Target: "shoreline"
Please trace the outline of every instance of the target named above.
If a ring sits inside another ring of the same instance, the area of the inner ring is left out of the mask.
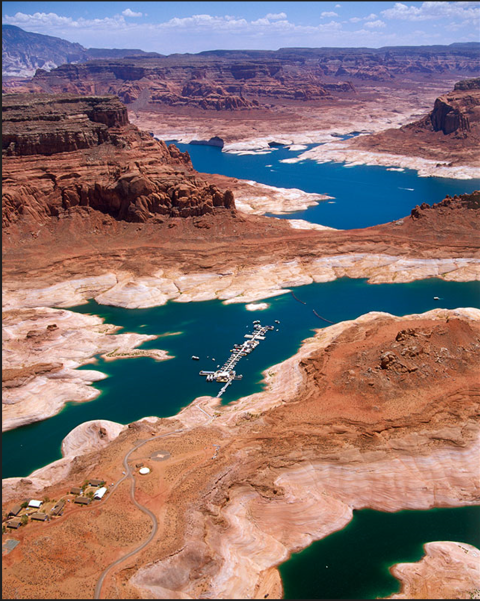
[[[77,403],[93,401],[101,392],[93,386],[94,382],[107,378],[104,373],[96,370],[77,370],[80,366],[92,364],[98,355],[108,361],[141,356],[148,356],[160,362],[172,358],[166,351],[155,349],[135,349],[145,342],[156,339],[155,335],[132,333],[117,334],[120,327],[105,323],[103,318],[96,315],[85,315],[63,309],[39,306],[30,309],[20,308],[21,315],[9,321],[8,309],[4,311],[3,348],[4,354],[3,365],[2,400],[3,404],[2,427],[3,432],[50,418],[60,413],[67,403]],[[26,338],[32,340],[34,351],[33,356],[21,341]]]
[[[381,466],[382,460],[372,458],[376,465],[373,471],[368,461],[357,468],[350,463],[351,469],[358,469],[364,473],[364,477],[372,478],[372,472],[380,472],[379,477],[393,479],[392,486],[397,490],[402,470],[411,474],[409,478],[401,478],[410,493],[405,490],[392,497],[385,490],[381,504],[373,499],[354,504],[357,509],[369,507],[383,511],[396,511],[402,509],[426,509],[438,506],[452,507],[476,504],[472,501],[453,499],[452,490],[442,497],[443,493],[437,488],[433,497],[431,493],[424,493],[418,490],[418,483],[410,482],[412,473],[407,464],[413,460],[414,472],[419,472],[417,476],[423,482],[427,482],[430,477],[422,472],[429,471],[435,465],[445,465],[450,462],[458,467],[460,455],[465,454],[465,459],[461,462],[466,466],[471,464],[471,455],[478,456],[480,439],[473,444],[469,444],[462,449],[452,450],[453,456],[448,459],[450,451],[444,450],[431,454],[427,452],[415,457],[404,455],[401,464],[393,464],[387,460],[385,466]],[[314,493],[315,501],[306,505],[302,500],[305,496],[304,483],[298,489],[299,480],[306,468],[301,466],[297,468],[285,468],[275,480],[274,485],[286,490],[285,499],[270,500],[274,507],[280,503],[283,510],[295,520],[294,516],[303,515],[300,532],[308,531],[308,540],[304,540],[305,534],[299,535],[302,540],[289,548],[289,553],[283,553],[273,561],[263,557],[259,568],[255,572],[260,579],[260,574],[269,575],[271,570],[288,559],[290,553],[296,552],[304,548],[314,540],[319,540],[334,531],[344,527],[351,518],[351,505],[331,505],[329,499],[335,489],[335,495],[341,494],[341,477],[339,487],[335,486],[327,495]],[[264,391],[242,398],[223,409],[216,421],[216,427],[237,423],[246,414],[252,411],[261,415],[266,411],[288,401],[294,394],[301,382],[293,365],[309,354],[309,350],[315,347],[318,339],[318,335],[304,341],[300,350],[295,356],[269,369],[264,372],[266,387]],[[237,492],[231,491],[229,495],[229,503],[222,513],[230,527],[222,538],[223,555],[231,561],[235,557],[240,560],[236,548],[245,536],[257,538],[260,534],[257,529],[267,505],[247,488],[240,487]],[[158,582],[162,581],[163,568],[160,567],[161,561],[140,568],[131,583],[154,594],[173,594],[172,590],[148,586],[147,582],[153,578]],[[229,566],[223,564],[221,581],[225,584],[228,579],[238,580],[232,575],[243,573],[242,580],[251,582],[249,586],[257,590],[262,586],[262,581],[255,579],[251,573],[249,578],[244,571],[246,566],[241,567],[236,563]],[[262,531],[265,541],[258,544],[259,548],[278,548],[274,524],[269,518]],[[321,331],[323,338],[321,346],[325,347],[337,338],[338,334],[354,322],[343,323]],[[247,586],[231,589],[220,586],[219,590],[213,583],[216,596],[239,594],[243,597],[250,597],[253,590]],[[332,479],[331,470],[337,465],[325,459],[325,477],[320,480],[323,486]],[[427,317],[443,320],[443,315],[451,313],[440,310],[434,310],[421,315]],[[452,313],[474,317],[477,321],[480,316],[479,310],[459,310]],[[353,322],[374,320],[381,313],[371,313],[363,316]],[[403,323],[418,316],[413,315],[395,319]],[[318,483],[312,487],[308,484],[308,490],[315,490],[322,486]],[[255,534],[249,525],[253,518],[256,525]],[[322,461],[317,468],[313,464],[311,469],[323,471]],[[306,527],[303,520],[313,511]],[[334,522],[332,511],[337,515],[339,522]],[[321,513],[323,524],[317,524]],[[289,525],[295,531],[295,521]],[[169,562],[168,569],[176,569]],[[215,403],[210,403],[210,410],[214,407]],[[385,499],[389,499],[389,504],[385,505]],[[375,490],[373,483],[369,489]],[[299,505],[305,506],[301,511]],[[340,465],[338,469],[345,469]]]
[[[329,282],[341,278],[366,279],[368,284],[382,284],[409,283],[419,280],[436,278],[448,281],[468,282],[480,280],[480,258],[440,258],[424,259],[369,253],[349,253],[318,258],[312,257],[277,262],[257,267],[233,268],[226,272],[196,272],[186,274],[174,268],[161,270],[148,277],[139,277],[127,271],[109,272],[102,275],[67,280],[41,288],[22,288],[9,281],[4,281],[4,311],[39,307],[60,308],[86,304],[91,298],[101,305],[108,305],[128,309],[141,309],[163,306],[169,301],[188,303],[215,300],[219,300],[225,303],[252,303],[290,292],[292,288],[308,284]]]
[[[454,541],[433,541],[423,544],[423,555],[418,562],[404,562],[395,564],[389,568],[390,573],[398,580],[401,586],[399,592],[386,597],[386,599],[454,598],[466,598],[475,599],[480,597],[480,549],[470,544]],[[442,597],[438,596],[439,582],[441,586],[445,587]]]
[[[167,352],[157,349],[136,349],[140,344],[157,337],[134,333],[115,334],[119,328],[107,323],[97,315],[86,315],[55,307],[86,303],[94,290],[96,303],[126,308],[147,308],[164,306],[168,302],[199,302],[207,300],[221,300],[224,304],[243,303],[248,310],[266,307],[265,299],[285,294],[298,286],[332,281],[340,277],[356,277],[369,276],[367,283],[402,283],[434,277],[452,281],[480,281],[480,260],[410,260],[364,255],[345,255],[325,259],[314,259],[310,265],[302,265],[295,261],[284,264],[284,272],[278,264],[235,274],[192,274],[170,278],[163,270],[160,278],[148,277],[147,302],[143,305],[135,295],[138,289],[145,295],[145,277],[139,280],[124,274],[120,277],[112,274],[68,281],[45,288],[29,290],[6,291],[8,284],[4,284],[4,312],[19,310],[26,312],[27,318],[5,328],[3,347],[6,352],[3,368],[13,370],[13,384],[4,389],[2,430],[7,431],[52,417],[61,411],[67,402],[87,402],[96,399],[100,392],[93,386],[94,382],[106,378],[104,373],[94,370],[76,370],[80,366],[94,362],[95,354],[107,361],[126,358],[147,357],[162,361],[172,358]],[[29,365],[22,347],[14,341],[27,333],[34,336],[36,364],[46,365],[42,372],[24,373],[20,370]],[[176,290],[176,295],[157,293],[156,283],[162,289]],[[73,328],[77,333],[77,344],[73,346],[68,333]],[[15,382],[15,369],[25,381]],[[243,281],[250,281],[247,291],[239,284]],[[50,331],[52,321],[58,322],[59,326]],[[34,323],[36,331],[29,331]],[[120,282],[111,288],[113,281]]]
[[[288,554],[298,551],[346,525],[351,519],[353,509],[370,508],[385,511],[471,505],[477,502],[472,496],[474,483],[472,467],[480,449],[477,429],[468,419],[455,425],[462,439],[462,445],[452,444],[442,435],[443,445],[428,449],[426,444],[437,439],[442,423],[431,431],[415,423],[413,447],[402,437],[394,446],[380,435],[373,448],[345,450],[335,447],[316,457],[307,448],[302,461],[276,466],[271,486],[283,492],[274,496],[265,489],[256,490],[242,480],[229,490],[227,504],[221,508],[221,516],[230,527],[219,529],[201,513],[198,500],[191,501],[196,514],[207,529],[206,537],[216,560],[223,568],[209,580],[210,598],[219,598],[234,595],[249,599],[259,590],[267,592],[278,585],[275,566],[286,561]],[[296,355],[263,371],[263,390],[222,407],[215,397],[199,397],[172,418],[144,418],[136,423],[180,425],[185,436],[188,430],[203,431],[211,424],[217,439],[241,426],[245,419],[261,419],[269,410],[296,401],[305,383],[299,365],[320,349],[330,348],[340,336],[354,327],[377,323],[379,319],[387,319],[408,328],[408,321],[427,320],[440,324],[452,316],[479,322],[480,309],[434,310],[424,313],[397,317],[381,312],[370,312],[354,320],[342,322],[321,330],[305,340]],[[5,499],[12,499],[28,490],[35,494],[51,484],[68,478],[73,465],[69,452],[78,457],[94,449],[98,438],[98,429],[94,422],[85,422],[70,432],[62,445],[65,457],[34,472],[27,478],[12,478],[3,481]],[[185,570],[189,555],[198,544],[197,536],[187,529],[182,549],[169,559],[148,561],[136,569],[130,581],[135,588],[154,594],[178,594],[176,590],[147,584],[153,579],[160,583],[167,573]],[[107,436],[111,442],[132,427],[112,423]],[[249,456],[235,453],[234,465],[242,464]],[[325,437],[332,428],[327,421],[319,435]],[[219,463],[213,474],[222,474],[226,467]],[[337,419],[337,434],[346,430]],[[195,580],[188,584],[195,587]]]
[[[438,161],[421,157],[370,151],[353,148],[346,142],[341,142],[330,142],[307,151],[294,158],[281,160],[282,163],[295,163],[304,160],[312,160],[319,164],[328,162],[345,163],[345,167],[353,167],[357,165],[375,166],[406,169],[411,169],[417,171],[419,177],[438,177],[463,180],[467,180],[480,178],[480,165],[452,165],[446,161]]]

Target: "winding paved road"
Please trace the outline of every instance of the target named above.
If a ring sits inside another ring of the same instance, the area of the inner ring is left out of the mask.
[[[147,508],[138,503],[135,498],[135,479],[131,471],[128,461],[131,454],[136,450],[145,444],[157,439],[163,438],[184,431],[184,428],[182,428],[168,433],[162,434],[143,441],[131,448],[124,457],[123,462],[125,469],[125,476],[117,482],[110,492],[109,498],[116,489],[125,479],[130,478],[132,479],[130,494],[132,500],[136,507],[149,516],[152,522],[153,526],[152,530],[148,538],[139,546],[122,557],[118,559],[108,566],[102,573],[95,587],[94,599],[100,599],[101,590],[106,576],[116,566],[145,548],[153,539],[157,532],[158,528],[158,522],[156,516]]]

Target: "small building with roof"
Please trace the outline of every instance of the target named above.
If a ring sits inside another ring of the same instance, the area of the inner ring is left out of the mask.
[[[107,488],[105,487],[101,487],[95,492],[93,498],[96,499],[102,499],[104,495],[107,491]]]
[[[47,516],[45,513],[41,512],[36,512],[32,514],[31,514],[30,518],[33,520],[40,521],[45,521],[47,520]]]
[[[22,520],[19,518],[15,518],[6,522],[6,525],[8,528],[17,529],[22,525]]]
[[[80,495],[83,493],[82,488],[78,487],[72,487],[70,490],[70,494],[79,495]]]
[[[88,497],[82,496],[78,496],[74,499],[74,503],[84,505],[89,505],[91,501],[92,500]]]
[[[28,506],[28,507],[37,508],[37,509],[41,507],[42,503],[42,501],[33,499],[29,501]]]
[[[8,516],[17,516],[20,512],[22,508],[21,504],[17,504],[8,512]]]
[[[94,479],[90,479],[88,483],[90,485],[88,486],[96,487],[100,486],[104,484],[104,480]]]
[[[62,499],[51,509],[50,515],[54,516],[58,516],[63,510],[65,506],[66,502],[66,501]]]

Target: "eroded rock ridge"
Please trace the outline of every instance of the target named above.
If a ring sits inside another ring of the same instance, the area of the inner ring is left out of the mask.
[[[168,147],[129,123],[125,107],[116,97],[57,95],[11,95],[3,100],[3,202],[2,223],[5,228],[20,219],[30,217],[39,225],[51,217],[63,218],[73,211],[98,211],[107,217],[132,222],[161,221],[165,218],[199,216],[213,213],[218,209],[235,210],[233,194],[228,190],[224,192],[197,177],[187,153],[182,153],[172,145]]]

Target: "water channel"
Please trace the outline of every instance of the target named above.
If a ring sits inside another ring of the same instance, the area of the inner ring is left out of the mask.
[[[316,317],[313,310],[333,322],[353,319],[370,311],[383,311],[401,316],[437,308],[480,307],[480,282],[459,283],[430,279],[407,284],[370,285],[366,281],[343,278],[333,282],[297,287],[293,292],[307,304],[298,303],[289,292],[267,300],[269,309],[250,313],[242,304],[225,305],[218,301],[185,304],[172,302],[152,309],[130,310],[100,305],[93,301],[71,310],[99,315],[108,323],[122,326],[122,331],[159,335],[158,339],[144,344],[142,348],[163,348],[174,357],[161,363],[146,357],[107,362],[97,357],[96,362],[79,369],[96,369],[109,376],[94,385],[102,393],[96,400],[85,403],[69,403],[56,417],[7,432],[3,436],[2,477],[24,476],[59,458],[61,441],[78,424],[94,419],[107,419],[125,424],[149,415],[172,416],[198,396],[216,394],[221,385],[207,382],[197,374],[200,369],[213,369],[226,360],[233,344],[242,342],[254,319],[261,319],[262,324],[280,323],[257,349],[237,365],[237,372],[243,374],[243,379],[229,387],[223,398],[224,404],[261,389],[262,371],[294,354],[303,340],[327,324]],[[480,507],[397,512],[393,514],[364,510],[354,513],[354,518],[347,527],[295,555],[280,567],[286,598],[369,598],[391,594],[400,586],[387,569],[394,563],[421,559],[423,543],[436,540],[454,540],[479,545]],[[286,188],[294,187],[309,192],[325,193],[334,197],[334,203],[322,203],[302,213],[289,216],[344,229],[369,226],[404,217],[417,204],[438,202],[447,194],[459,194],[480,188],[480,180],[450,180],[442,178],[419,178],[414,171],[391,171],[378,167],[351,167],[330,163],[319,165],[311,161],[284,164],[281,160],[300,154],[280,147],[267,154],[241,155],[222,153],[219,148],[177,144],[181,150],[188,150],[197,171],[223,174]],[[201,361],[192,361],[191,355],[199,356]]]

